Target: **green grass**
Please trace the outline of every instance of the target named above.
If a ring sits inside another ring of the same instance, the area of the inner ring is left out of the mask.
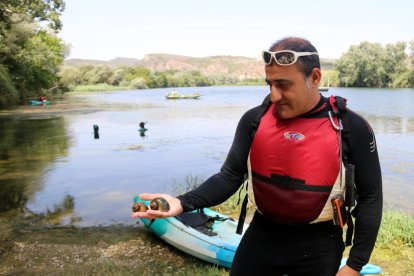
[[[388,249],[399,248],[414,248],[414,216],[400,211],[394,210],[388,210],[383,213],[381,227],[378,235],[377,242],[377,246]]]

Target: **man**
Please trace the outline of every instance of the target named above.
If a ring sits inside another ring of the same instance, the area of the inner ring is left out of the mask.
[[[167,214],[151,210],[141,213],[133,213],[133,217],[157,218],[177,215],[183,212],[219,204],[234,194],[247,177],[249,181],[249,198],[257,210],[239,245],[230,273],[236,275],[358,275],[363,265],[367,263],[374,246],[380,224],[382,211],[382,194],[381,171],[373,132],[367,122],[354,112],[347,110],[347,122],[350,132],[346,157],[349,163],[355,165],[355,183],[357,195],[357,205],[353,212],[355,219],[355,235],[347,264],[338,271],[344,248],[341,227],[334,225],[334,214],[330,199],[343,194],[345,184],[341,181],[342,171],[341,136],[337,129],[340,125],[337,118],[332,118],[333,105],[328,98],[321,96],[318,91],[321,74],[318,52],[310,42],[301,38],[289,37],[276,42],[269,50],[262,53],[265,64],[266,81],[270,89],[270,100],[246,112],[239,122],[232,146],[220,173],[212,176],[196,189],[176,198],[163,194],[141,194],[140,198],[148,200],[160,195],[169,201],[171,208]],[[260,118],[258,128],[255,121]]]

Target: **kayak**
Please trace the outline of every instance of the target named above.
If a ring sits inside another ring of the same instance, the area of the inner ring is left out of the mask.
[[[47,101],[32,100],[30,102],[31,105],[46,105],[50,104],[50,101],[45,100]]]
[[[195,211],[188,213],[184,213],[179,216],[153,220],[152,222],[147,219],[141,218],[140,219],[146,227],[157,236],[169,244],[186,253],[202,260],[228,268],[230,268],[234,258],[235,253],[242,237],[249,225],[244,223],[242,235],[236,235],[237,221],[227,216],[212,210],[208,208],[204,208],[202,213]],[[373,274],[378,274],[382,271],[381,267],[371,264],[367,264],[362,269],[360,275]],[[135,196],[133,202],[142,202],[148,206],[150,202],[142,200],[137,196]],[[346,264],[346,257],[341,260],[341,267]]]
[[[144,225],[157,236],[171,245],[195,257],[211,263],[230,268],[233,261],[236,250],[243,235],[236,235],[237,221],[229,217],[204,207],[204,213],[193,212],[189,213],[184,213],[182,217],[172,217],[161,219],[156,219],[151,222],[147,219],[140,218]],[[193,220],[197,222],[189,222],[195,225],[204,218],[209,226],[205,228],[203,225],[191,227],[187,220]],[[139,201],[149,205],[149,201],[142,201],[137,195],[134,199],[134,203]],[[248,224],[244,224],[244,229],[247,229]]]

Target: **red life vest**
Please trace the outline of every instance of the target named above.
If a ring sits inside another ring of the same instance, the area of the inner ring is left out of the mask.
[[[333,188],[338,179],[340,169],[339,146],[340,148],[338,132],[333,128],[329,117],[315,118],[298,117],[293,119],[281,119],[276,116],[276,106],[272,104],[261,120],[253,140],[250,152],[250,173],[249,178],[252,183],[254,198],[250,198],[262,214],[280,223],[289,224],[299,224],[315,222],[321,214],[324,209],[331,210],[329,199]]]

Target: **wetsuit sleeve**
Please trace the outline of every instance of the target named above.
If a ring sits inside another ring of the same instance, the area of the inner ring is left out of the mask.
[[[218,205],[223,202],[236,192],[246,178],[247,170],[247,160],[250,149],[251,141],[250,134],[252,130],[252,120],[261,111],[259,106],[248,111],[243,115],[238,124],[232,145],[225,161],[219,173],[212,176],[195,189],[177,197],[181,202],[185,211],[191,211],[196,209]]]
[[[374,134],[370,126],[362,117],[349,110],[350,144],[350,150],[349,159],[350,163],[355,165],[355,182],[357,197],[357,205],[352,213],[355,218],[355,232],[352,246],[347,263],[353,269],[360,271],[364,265],[368,262],[376,240],[380,225],[382,214],[383,197],[382,192],[382,181],[381,172],[376,142]]]

